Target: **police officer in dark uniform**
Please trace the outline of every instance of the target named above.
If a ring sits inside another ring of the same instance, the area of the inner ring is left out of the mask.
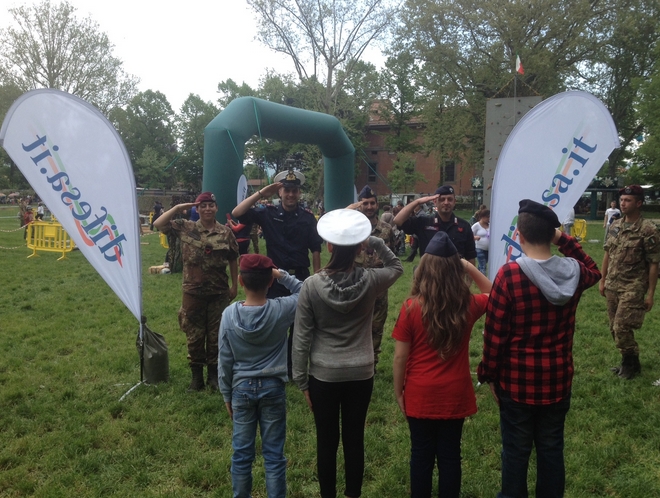
[[[306,177],[298,171],[290,170],[278,174],[274,178],[274,183],[263,188],[237,205],[231,214],[242,223],[255,223],[261,226],[267,249],[267,255],[279,269],[285,269],[302,281],[310,275],[310,262],[308,253],[312,252],[312,268],[315,273],[320,269],[320,254],[322,241],[316,230],[317,221],[312,212],[299,206],[299,201],[301,193],[300,188],[304,183]],[[275,281],[268,292],[268,298],[272,298],[290,295],[290,291]],[[251,207],[260,200],[269,198],[277,193],[282,201],[278,206],[270,204],[255,208]],[[289,341],[289,352],[291,345],[291,335]],[[289,374],[291,355],[289,354]]]
[[[419,198],[407,204],[394,218],[394,223],[407,234],[417,235],[419,240],[420,256],[423,255],[429,242],[438,231],[445,231],[456,247],[461,257],[474,264],[476,256],[475,242],[471,227],[467,221],[456,216],[453,211],[456,203],[455,193],[453,187],[445,185],[438,188],[432,196]],[[415,208],[433,200],[438,213],[412,217]]]

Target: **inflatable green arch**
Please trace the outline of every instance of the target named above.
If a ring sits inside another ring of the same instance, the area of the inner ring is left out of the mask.
[[[234,100],[205,127],[204,135],[203,191],[211,191],[216,195],[218,207],[218,220],[224,223],[226,213],[230,213],[236,205],[238,183],[243,171],[245,142],[254,135],[279,140],[318,145],[322,153],[324,161],[324,202],[326,210],[342,208],[352,203],[354,198],[354,165],[355,149],[345,133],[338,119],[333,116],[274,103],[253,97],[243,97]]]

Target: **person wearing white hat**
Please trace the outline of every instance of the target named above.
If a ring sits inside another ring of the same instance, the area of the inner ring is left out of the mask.
[[[317,438],[317,471],[322,498],[336,497],[336,462],[340,433],[340,416],[346,480],[344,495],[350,497],[360,497],[364,471],[364,429],[367,411],[373,389],[374,359],[371,333],[374,303],[378,295],[391,286],[403,273],[402,264],[380,238],[371,236],[372,225],[365,215],[352,209],[339,209],[328,213],[319,219],[318,232],[327,242],[331,257],[327,265],[304,282],[300,295],[295,321],[292,356],[293,364],[293,380],[302,391],[315,419]],[[364,248],[374,250],[383,263],[383,268],[363,268],[355,265],[355,258]]]

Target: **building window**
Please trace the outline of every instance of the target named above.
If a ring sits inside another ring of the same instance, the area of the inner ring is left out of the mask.
[[[377,177],[377,162],[368,162],[368,166],[367,179],[368,182],[375,182]]]
[[[444,170],[444,174],[443,183],[449,183],[454,182],[456,181],[455,176],[455,165],[454,161],[446,161]]]

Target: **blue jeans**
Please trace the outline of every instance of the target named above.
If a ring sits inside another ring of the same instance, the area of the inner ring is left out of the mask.
[[[502,490],[497,496],[501,498],[524,498],[528,497],[527,474],[532,445],[536,446],[537,464],[536,497],[563,497],[565,488],[564,445],[564,428],[565,418],[570,406],[570,394],[559,402],[548,405],[529,405],[513,401],[508,394],[498,390],[500,402],[500,421],[502,441]]]
[[[486,272],[488,260],[488,250],[478,249],[477,247],[476,251],[477,255],[478,268],[481,273],[485,275],[486,275]]]
[[[257,424],[260,428],[264,462],[267,494],[268,498],[280,498],[286,496],[286,459],[284,455],[284,448],[286,432],[286,398],[284,382],[276,378],[252,378],[243,381],[232,390],[233,430],[232,444],[233,450],[231,472],[234,498],[247,498],[251,497],[252,481],[252,467],[255,457],[255,444]]]
[[[439,474],[438,479],[438,496],[445,498],[459,497],[461,484],[461,438],[464,419],[421,419],[408,417],[411,441],[410,477],[411,481],[411,498],[430,498],[432,491],[433,470],[437,460]]]

